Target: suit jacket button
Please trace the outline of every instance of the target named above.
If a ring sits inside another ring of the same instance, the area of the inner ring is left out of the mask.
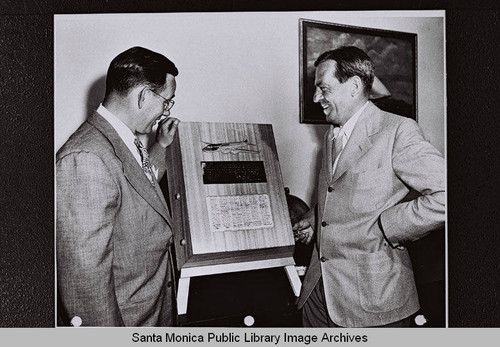
[[[329,224],[328,223],[324,221],[321,223],[322,227],[325,227]]]
[[[320,258],[321,262],[325,262],[327,259],[323,256]]]
[[[333,187],[329,186],[331,187],[328,187],[328,192],[332,192],[334,190]]]
[[[167,282],[167,287],[170,288],[172,286],[172,282],[170,281]]]

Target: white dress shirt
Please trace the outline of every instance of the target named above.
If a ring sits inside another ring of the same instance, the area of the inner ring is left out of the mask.
[[[335,141],[342,140],[342,150],[337,154],[333,164],[333,168],[332,172],[335,173],[338,161],[339,158],[349,139],[351,135],[355,125],[361,114],[367,106],[369,102],[367,101],[343,126],[334,128],[333,124],[330,128],[329,138],[331,141]],[[339,129],[338,131],[335,129]]]
[[[116,131],[120,137],[132,154],[142,169],[142,159],[139,151],[137,147],[134,142],[136,137],[129,127],[114,115],[101,104],[100,104],[97,110],[97,112],[107,120]],[[156,177],[158,177],[158,169],[151,162],[152,170]]]

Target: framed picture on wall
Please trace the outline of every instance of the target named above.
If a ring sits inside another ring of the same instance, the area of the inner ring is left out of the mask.
[[[299,19],[300,43],[300,123],[326,124],[325,116],[320,105],[313,102],[315,71],[314,63],[321,53],[344,46],[352,45],[364,50],[373,61],[375,65],[375,79],[370,98],[380,109],[417,120],[417,34],[344,25],[303,19]]]

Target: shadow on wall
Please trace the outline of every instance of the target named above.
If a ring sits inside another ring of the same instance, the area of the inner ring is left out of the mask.
[[[106,76],[104,75],[94,81],[88,90],[87,96],[86,113],[87,117],[91,115],[92,112],[96,110],[104,98],[105,92],[105,84]]]
[[[312,163],[311,172],[313,172],[311,185],[313,188],[310,198],[311,203],[311,207],[315,205],[318,198],[317,194],[317,190],[319,175],[321,169],[323,156],[323,150],[322,148],[324,135],[328,129],[330,125],[311,125],[310,128],[313,135],[312,138],[315,145],[317,149],[316,155]]]

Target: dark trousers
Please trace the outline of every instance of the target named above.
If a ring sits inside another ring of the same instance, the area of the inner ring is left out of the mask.
[[[302,310],[302,322],[304,327],[341,327],[333,322],[329,316],[326,305],[324,288],[322,278],[320,278],[311,294],[305,303]],[[386,325],[378,326],[377,327],[411,327],[411,316],[401,320]]]

